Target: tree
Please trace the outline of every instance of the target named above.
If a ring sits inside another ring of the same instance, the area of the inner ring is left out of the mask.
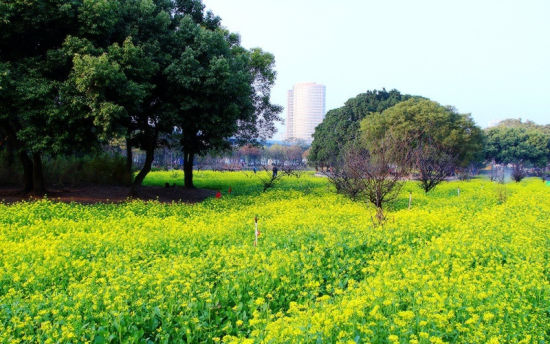
[[[55,1],[39,0],[30,2],[18,0],[1,3],[0,38],[0,64],[5,88],[0,94],[0,130],[9,137],[10,147],[17,153],[24,171],[25,191],[44,192],[45,188],[42,170],[42,158],[44,154],[58,154],[79,149],[90,149],[94,144],[94,130],[99,131],[94,124],[94,120],[85,113],[78,99],[72,97],[72,89],[66,82],[71,69],[71,58],[64,44],[69,36],[84,37],[90,40],[100,42],[115,31],[117,21],[119,1],[107,1],[95,3],[82,1]]]
[[[265,192],[269,189],[274,187],[283,177],[293,177],[298,178],[302,175],[302,171],[298,169],[291,165],[281,166],[280,165],[280,169],[276,167],[271,168],[271,166],[267,165],[262,165],[263,172],[258,173],[254,173],[254,176],[259,179],[263,187],[263,192]],[[277,172],[273,169],[276,168]]]
[[[449,149],[437,143],[427,139],[427,142],[420,141],[417,146],[412,152],[412,160],[420,175],[419,177],[421,188],[427,193],[452,174],[456,167],[456,157],[451,153]]]
[[[375,206],[377,210],[376,217],[378,224],[382,224],[385,220],[383,209],[384,205],[393,201],[397,198],[404,183],[404,176],[408,173],[409,155],[403,152],[399,147],[406,147],[409,142],[401,137],[397,136],[389,129],[378,141],[367,149],[362,143],[358,142],[347,147],[343,157],[343,164],[330,169],[328,175],[330,181],[335,185],[338,192],[345,194],[354,199],[364,199]]]
[[[285,159],[285,160],[294,165],[300,165],[302,162],[302,157],[304,150],[303,148],[297,145],[286,146]]]
[[[427,192],[431,190],[446,177],[452,173],[455,167],[465,167],[481,159],[482,155],[484,138],[482,130],[476,125],[469,114],[459,114],[451,107],[445,107],[435,102],[425,99],[416,98],[404,101],[380,113],[374,114],[364,119],[361,123],[361,137],[366,147],[372,147],[391,129],[393,134],[407,140],[409,144],[405,152],[413,157],[410,161],[413,167],[419,171],[422,188]]]
[[[246,159],[246,161],[250,163],[251,161],[254,165],[261,157],[262,153],[262,148],[251,144],[247,144],[239,148],[239,154]]]
[[[327,113],[322,123],[317,126],[313,135],[314,139],[311,145],[311,149],[308,158],[309,163],[318,166],[333,166],[337,164],[346,143],[353,142],[359,132],[359,124],[361,120],[373,113],[382,111],[402,101],[410,98],[412,96],[402,94],[396,90],[387,91],[384,89],[378,90],[368,91],[348,100],[343,107],[332,110]]]
[[[526,174],[522,171],[524,167],[537,167],[541,168],[546,166],[550,160],[550,131],[547,126],[536,125],[532,122],[522,122],[519,120],[505,120],[497,125],[486,129],[485,133],[487,140],[485,151],[486,160],[493,161],[498,164],[514,164],[514,177],[518,182]]]
[[[110,45],[92,52],[76,53],[74,60],[73,76],[76,87],[86,100],[88,111],[101,120],[111,136],[124,138],[126,142],[127,162],[127,170],[131,174],[132,164],[132,147],[137,147],[145,151],[145,162],[133,181],[132,192],[139,186],[151,169],[156,148],[170,145],[174,127],[174,109],[169,100],[170,91],[165,70],[174,58],[174,53],[180,53],[173,48],[180,21],[186,16],[192,20],[197,20],[207,26],[216,25],[219,19],[209,13],[204,15],[201,1],[177,1],[156,0],[147,2],[126,1],[121,11],[120,35],[115,35],[124,41],[112,41]]]
[[[214,150],[221,150],[230,146],[230,138],[239,143],[251,142],[271,136],[275,129],[273,124],[282,108],[270,103],[269,98],[270,91],[275,81],[274,56],[257,49],[247,50],[241,47],[238,36],[221,29],[211,30],[195,23],[188,17],[184,17],[176,34],[175,47],[180,52],[165,71],[171,92],[171,103],[175,111],[175,125],[180,136],[180,144],[184,154],[184,183],[187,188],[193,188],[193,166],[195,156]]]

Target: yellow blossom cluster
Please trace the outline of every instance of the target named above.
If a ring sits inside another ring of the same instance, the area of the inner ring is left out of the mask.
[[[211,198],[198,205],[134,201],[121,204],[78,205],[46,201],[0,204],[0,342],[5,343],[320,343],[542,343],[550,341],[550,188],[536,179],[506,185],[508,197],[504,203],[497,198],[495,183],[479,180],[445,183],[426,195],[413,183],[407,184],[402,196],[386,212],[389,220],[382,226],[373,225],[374,210],[365,203],[351,201],[335,193],[325,179],[306,175],[296,178],[285,178],[274,188],[262,194],[260,183],[253,174],[203,171],[196,174],[197,185],[223,191],[221,199]],[[180,173],[155,171],[145,183],[162,185],[182,180]],[[257,214],[261,233],[258,246],[254,248],[254,218]],[[409,190],[413,196],[412,209],[408,209]]]

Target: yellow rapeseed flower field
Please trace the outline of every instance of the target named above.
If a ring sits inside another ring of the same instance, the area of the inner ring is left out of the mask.
[[[325,179],[306,175],[299,178],[287,178],[264,194],[253,174],[203,171],[196,174],[196,185],[221,190],[224,197],[193,205],[135,201],[119,204],[78,205],[46,201],[0,204],[0,342],[7,343],[546,343],[550,342],[550,187],[535,179],[506,185],[507,199],[499,198],[502,186],[481,180],[444,183],[426,196],[413,182],[406,185],[400,199],[387,210],[388,220],[384,226],[373,226],[374,210],[365,203],[351,201],[334,193]],[[177,172],[154,172],[145,182],[149,184],[180,183],[183,175]],[[261,233],[258,246],[254,248],[254,218],[257,214]],[[408,209],[409,190],[413,193],[412,209]]]

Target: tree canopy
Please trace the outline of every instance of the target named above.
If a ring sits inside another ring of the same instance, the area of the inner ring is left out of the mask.
[[[317,126],[313,135],[314,139],[308,157],[309,164],[320,165],[332,165],[336,164],[341,155],[346,142],[352,142],[358,134],[360,121],[370,114],[377,112],[381,112],[404,100],[411,98],[411,95],[403,95],[398,91],[394,89],[389,91],[383,90],[376,90],[368,91],[348,100],[343,107],[331,110],[327,113],[322,123]]]
[[[184,154],[185,187],[193,187],[192,172],[194,157],[212,150],[228,149],[230,137],[241,143],[269,137],[275,130],[273,122],[279,119],[278,114],[282,108],[271,104],[269,98],[270,90],[275,81],[274,56],[259,49],[247,50],[240,46],[239,37],[224,30],[208,30],[186,18],[181,21],[181,28],[176,34],[175,46],[180,53],[166,69],[168,88],[172,91],[170,95],[170,103],[175,112],[174,123],[180,136],[179,142]]]
[[[16,151],[25,170],[26,189],[43,192],[44,185],[41,175],[41,156],[70,152],[80,149],[85,150],[113,139],[125,139],[128,155],[134,146],[146,151],[145,163],[133,184],[139,185],[151,168],[155,149],[177,137],[186,158],[186,186],[192,186],[193,155],[227,147],[229,139],[240,142],[250,142],[270,137],[275,130],[274,121],[279,120],[280,107],[270,103],[270,92],[275,80],[274,57],[258,48],[249,50],[241,47],[239,37],[221,26],[220,18],[205,10],[201,0],[184,0],[50,1],[46,0],[32,1],[13,0],[1,2],[0,41],[0,131],[7,140],[12,151]],[[127,163],[131,169],[131,156]]]
[[[93,117],[83,112],[79,99],[72,97],[73,89],[67,81],[72,67],[71,47],[76,43],[74,37],[81,37],[78,43],[87,42],[94,42],[98,45],[104,44],[116,31],[120,2],[112,1],[93,2],[85,1],[49,1],[45,0],[31,1],[14,0],[1,2],[0,37],[0,64],[3,71],[4,86],[0,95],[0,130],[7,136],[12,150],[16,151],[24,168],[25,182],[25,189],[42,192],[44,188],[41,157],[44,153],[57,154],[76,149],[90,149],[95,140],[97,130]]]
[[[455,157],[458,167],[465,167],[472,163],[482,159],[483,143],[483,132],[475,123],[469,114],[459,114],[453,107],[446,107],[428,99],[414,98],[402,102],[380,113],[376,113],[361,122],[362,141],[368,144],[383,136],[387,130],[391,129],[395,134],[412,139],[410,149],[414,148],[421,144],[430,143],[446,150]]]
[[[522,122],[521,120],[509,119],[501,122],[496,126],[488,128],[485,131],[487,142],[485,149],[485,155],[487,160],[502,164],[509,164],[522,165],[532,167],[543,167],[547,165],[550,160],[550,127],[546,126],[538,125],[532,122]]]

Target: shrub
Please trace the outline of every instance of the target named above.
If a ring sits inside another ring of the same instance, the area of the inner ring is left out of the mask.
[[[512,179],[513,177],[514,181],[519,182],[526,176],[526,173],[524,169],[521,165],[517,164],[514,167],[512,174]]]
[[[61,186],[91,184],[126,185],[131,182],[131,174],[127,171],[124,157],[117,155],[101,154],[101,155],[78,157],[69,157],[65,156],[53,158],[48,158],[44,159],[44,171],[45,179],[48,185]],[[6,159],[0,158],[0,185],[16,185],[21,184],[22,174],[22,170],[17,161],[10,165],[6,163]]]

